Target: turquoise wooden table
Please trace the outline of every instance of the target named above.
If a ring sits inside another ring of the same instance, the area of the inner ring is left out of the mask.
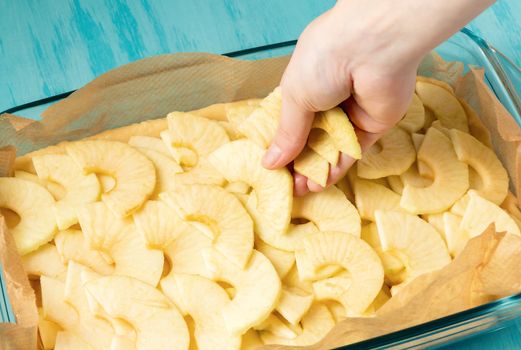
[[[316,1],[312,0],[193,0],[189,1],[147,0],[124,1],[120,0],[39,0],[0,0],[0,111],[19,105],[76,89],[88,82],[98,75],[117,66],[148,56],[174,52],[200,51],[223,53],[295,39],[309,22],[334,4],[333,0]],[[468,27],[487,40],[521,67],[521,0],[501,0],[473,21]],[[507,328],[471,338],[446,347],[462,349],[521,349],[521,319]],[[41,107],[20,114],[37,118]],[[0,309],[3,303],[0,292]]]

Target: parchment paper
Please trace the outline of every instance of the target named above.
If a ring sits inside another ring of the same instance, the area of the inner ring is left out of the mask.
[[[189,111],[212,104],[265,96],[278,84],[289,57],[285,57],[255,61],[240,61],[208,54],[175,54],[155,57],[135,62],[104,74],[69,97],[47,109],[41,122],[32,122],[12,116],[1,116],[0,121],[0,147],[15,146],[21,155],[67,140],[74,140],[91,136],[107,130],[162,117],[172,110]],[[470,308],[497,298],[521,291],[521,237],[500,234],[489,228],[484,234],[471,240],[462,253],[449,265],[440,271],[417,278],[379,310],[376,317],[348,319],[340,323],[319,343],[308,349],[326,349],[359,341],[398,330]],[[491,134],[493,145],[512,178],[511,190],[518,195],[521,184],[521,132],[509,114],[485,85],[481,71],[474,69],[462,78],[462,64],[443,62],[437,55],[430,55],[424,60],[419,73],[447,81],[454,87],[458,97],[465,99],[476,111]],[[6,270],[8,293],[13,304],[17,325],[0,325],[0,349],[30,349],[36,347],[37,314],[34,295],[30,287],[14,245],[2,220],[0,220],[0,258]],[[12,149],[1,148],[0,153],[0,176],[9,176],[13,166]],[[127,128],[120,138],[139,129],[155,132],[165,127],[164,121],[158,120]],[[17,159],[16,167],[30,167],[30,155]],[[60,153],[61,147],[57,146],[52,149]],[[212,117],[223,116],[217,111]],[[279,349],[288,347],[270,346]]]

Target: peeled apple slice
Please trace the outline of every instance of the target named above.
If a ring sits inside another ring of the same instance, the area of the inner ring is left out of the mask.
[[[76,230],[70,229],[59,232],[54,238],[55,248],[63,261],[67,263],[74,261],[86,266],[98,273],[104,275],[111,275],[114,271],[114,266],[106,260],[108,257],[98,250],[91,249],[81,230]]]
[[[96,350],[92,347],[79,336],[76,333],[67,331],[61,331],[57,333],[54,350],[67,350],[71,349],[80,350]]]
[[[294,265],[295,261],[295,257],[293,252],[283,250],[273,247],[259,239],[255,239],[255,249],[266,256],[270,261],[272,263],[280,278],[283,279],[288,273]]]
[[[431,126],[434,121],[437,120],[435,115],[433,111],[429,108],[425,106],[424,105],[425,111],[425,120],[424,125],[422,129],[423,131],[427,131]]]
[[[79,322],[79,315],[75,308],[64,300],[65,292],[65,283],[57,279],[46,276],[41,276],[40,280],[43,314],[44,318],[54,322],[64,329],[71,329]]]
[[[180,219],[174,209],[171,208],[162,201],[148,201],[143,205],[142,209],[133,215],[135,225],[138,231],[142,236],[148,248],[164,250],[169,246],[180,233],[188,228],[185,228],[186,224]]]
[[[295,251],[296,260],[299,275],[302,280],[316,280],[318,269],[328,265],[339,265],[349,272],[350,284],[337,284],[330,287],[336,291],[330,298],[341,303],[349,316],[361,315],[372,302],[380,290],[383,283],[383,268],[378,256],[367,243],[352,235],[338,232],[322,232],[302,239],[300,248]]]
[[[276,244],[279,236],[285,234],[289,225],[293,198],[292,194],[293,180],[287,169],[267,170],[261,164],[264,151],[249,140],[237,140],[224,145],[212,153],[208,158],[210,162],[225,178],[229,182],[235,182],[239,181],[249,184],[253,189],[252,194],[256,197],[254,212],[249,208],[247,208],[254,222],[254,229],[263,241],[277,248],[284,248]]]
[[[278,86],[265,98],[260,101],[260,106],[251,112],[247,118],[238,126],[238,130],[259,146],[262,148],[267,148],[270,144],[274,136],[278,126],[282,102],[281,90]]]
[[[347,176],[344,176],[336,185],[344,194],[347,199],[352,203],[356,202],[355,201],[354,195],[353,188]]]
[[[354,182],[354,191],[356,207],[362,219],[374,221],[375,219],[374,213],[378,210],[403,210],[400,206],[400,196],[391,190],[383,186],[368,180],[356,179]]]
[[[214,121],[188,113],[178,112],[173,112],[167,115],[168,126],[168,130],[171,137],[171,143],[166,147],[179,148],[186,148],[197,154],[197,157],[204,157],[225,143],[229,142],[229,138],[224,129],[219,124]],[[176,159],[182,165],[182,160]]]
[[[396,127],[388,131],[379,141],[363,154],[362,158],[358,163],[358,176],[362,178],[371,179],[381,178],[392,175],[399,175],[406,171],[414,162],[416,158],[416,153],[410,135],[405,131]]]
[[[218,121],[217,123],[225,130],[230,140],[236,140],[244,137],[241,133],[235,126],[235,125],[230,122],[226,121]]]
[[[89,282],[97,279],[103,277],[84,266],[81,265],[72,263],[80,268],[80,280],[84,295],[88,305],[89,311],[97,317],[105,320],[109,322],[114,330],[114,335],[111,344],[111,350],[115,350],[119,349],[124,350],[130,350],[135,349],[136,332],[132,325],[124,320],[119,318],[114,318],[110,316],[92,296],[92,295],[86,292],[84,285]],[[74,277],[75,281],[78,277]]]
[[[64,300],[73,306],[78,313],[78,322],[74,327],[66,330],[73,331],[95,349],[103,349],[108,347],[111,343],[114,335],[114,331],[110,323],[103,319],[96,317],[90,311],[86,293],[81,278],[81,273],[86,268],[74,262],[70,262],[68,266],[65,287]]]
[[[33,158],[33,164],[39,178],[45,181],[57,183],[63,187],[66,192],[64,197],[58,200],[53,208],[59,229],[66,229],[77,223],[76,208],[86,203],[90,203],[98,200],[101,189],[97,178],[95,174],[84,175],[82,171],[73,161],[71,157],[64,155],[49,154],[47,155],[37,156]]]
[[[421,217],[425,220],[432,226],[436,229],[443,239],[445,240],[445,226],[443,216],[445,212],[441,213],[433,214],[428,214]]]
[[[275,344],[301,346],[311,345],[321,340],[334,326],[335,322],[331,313],[325,305],[318,303],[314,303],[302,320],[302,333],[293,339],[290,339],[277,336],[270,332],[261,331],[260,334],[262,340],[264,344]]]
[[[272,117],[277,118],[280,116],[282,105],[282,89],[278,86],[263,99],[259,102],[260,106],[266,110]]]
[[[23,180],[34,182],[46,188],[51,194],[55,200],[59,200],[65,196],[65,189],[60,185],[56,183],[45,181],[41,179],[35,174],[20,170],[15,170],[14,177]],[[31,159],[31,166],[33,165]]]
[[[42,308],[38,308],[38,314],[39,318],[38,325],[38,333],[42,341],[43,349],[54,349],[55,345],[57,333],[62,330],[60,326],[54,322],[48,320],[44,318]]]
[[[67,153],[80,167],[84,174],[99,173],[112,176],[117,180],[115,186],[111,191],[102,194],[101,198],[114,213],[121,217],[126,217],[139,208],[144,201],[151,195],[155,187],[156,177],[153,163],[145,156],[127,144],[114,141],[94,140],[71,142],[65,146]]]
[[[426,214],[442,212],[446,210],[467,191],[469,185],[467,165],[459,161],[449,138],[435,128],[430,128],[427,133],[418,153],[418,160],[424,162],[434,171],[434,176],[433,183],[427,187],[415,187],[405,184],[400,204],[402,208],[412,213],[419,214]]]
[[[195,323],[195,329],[194,334],[198,349],[202,350],[225,349],[240,349],[241,343],[241,335],[231,335],[226,329],[221,311],[230,301],[226,292],[217,283],[205,278],[197,276],[179,274],[175,276],[175,282],[179,291],[179,295],[185,308],[187,313],[191,316]]]
[[[42,245],[50,241],[56,232],[56,220],[52,208],[55,202],[52,196],[44,187],[32,182],[15,178],[7,177],[2,177],[0,180],[0,208],[6,208],[13,211],[19,216],[20,220],[15,226],[8,225],[10,233],[13,235],[19,254],[23,255],[32,252]]]
[[[374,315],[391,297],[392,296],[389,288],[388,286],[384,284],[381,290],[373,302],[370,306],[366,311],[365,314],[369,315],[370,316]]]
[[[241,346],[241,350],[253,350],[263,345],[263,344],[258,333],[258,332],[251,328],[248,332],[243,335],[242,340]]]
[[[185,226],[186,228],[166,249],[164,252],[166,257],[169,261],[171,266],[171,273],[177,273],[192,274],[204,276],[208,276],[209,274],[208,269],[203,259],[202,252],[204,250],[212,247],[212,240],[202,233],[189,226]],[[163,284],[164,278],[161,283]]]
[[[329,164],[327,160],[323,158],[317,153],[310,148],[306,146],[294,161],[294,170],[300,174],[305,176],[309,179],[323,187],[325,187],[327,183],[327,179],[329,174]]]
[[[398,284],[404,281],[406,272],[405,267],[400,259],[394,255],[383,250],[381,244],[376,224],[373,222],[362,227],[362,239],[366,242],[373,248],[380,258],[384,269],[385,283],[392,285]],[[345,313],[341,315],[345,318]]]
[[[470,237],[474,237],[484,232],[489,225],[494,223],[496,232],[505,232],[517,235],[521,235],[520,229],[515,222],[505,211],[495,204],[483,198],[475,191],[471,190],[468,194],[470,198],[461,222],[460,228],[468,233]]]
[[[224,257],[212,250],[205,250],[203,255],[208,266],[212,273],[212,279],[216,281],[223,281],[232,285],[235,289],[236,293],[231,302],[224,306],[221,311],[227,328],[230,333],[241,335],[245,333],[250,328],[260,323],[267,318],[276,305],[281,292],[281,282],[273,266],[265,256],[254,250],[249,262],[246,266],[242,269],[231,263]]]
[[[289,338],[291,339],[296,337],[297,333],[281,320],[278,316],[274,314],[270,314],[267,319],[260,324],[254,327],[253,329],[260,331],[270,332],[271,334],[285,338]]]
[[[225,185],[224,188],[229,192],[236,194],[249,194],[249,193],[251,189],[249,185],[243,182],[233,182]]]
[[[161,251],[147,248],[143,239],[130,219],[122,219],[114,215],[103,202],[96,202],[84,206],[78,213],[79,222],[85,236],[91,248],[99,250],[109,256],[114,262],[114,274],[133,277],[153,286],[157,285],[162,274],[164,258]]]
[[[225,104],[225,111],[227,120],[231,123],[236,127],[246,119],[253,111],[259,107],[260,99],[250,99],[252,100],[247,100],[230,103]]]
[[[239,132],[244,135],[250,140],[263,149],[267,148],[275,135],[278,125],[278,119],[271,116],[264,108],[260,107],[253,111],[238,127]]]
[[[313,302],[313,294],[305,292],[295,287],[282,286],[281,294],[275,310],[291,324],[296,325],[300,322],[304,315],[307,313]]]
[[[57,278],[66,272],[66,266],[62,261],[55,246],[51,244],[45,244],[29,254],[22,256],[22,261],[25,272],[30,278],[43,275]]]
[[[464,248],[466,244],[470,238],[469,234],[460,228],[462,218],[461,217],[449,212],[445,212],[443,215],[444,230],[448,249],[452,257],[456,257]]]
[[[312,129],[318,128],[324,130],[331,138],[338,150],[346,154],[355,159],[361,159],[361,148],[357,137],[353,127],[348,117],[341,108],[337,107],[326,111],[316,113],[312,126]]]
[[[97,202],[95,203],[87,204],[77,211],[80,226],[87,241],[92,249],[95,249],[103,251],[109,251],[111,247],[123,239],[133,223],[128,219],[123,219],[118,217],[108,210],[108,206],[102,202]]]
[[[161,153],[163,156],[172,157],[168,149],[162,140],[162,139],[156,137],[144,136],[136,135],[129,138],[128,144],[138,149],[143,150],[143,149]]]
[[[416,79],[417,82],[422,82],[432,84],[444,89],[449,92],[453,95],[455,95],[455,91],[454,90],[450,84],[442,80],[436,79],[431,77],[423,76],[417,76]]]
[[[284,278],[282,281],[284,286],[292,288],[296,288],[300,290],[309,294],[313,294],[312,283],[310,282],[301,280],[298,271],[296,264],[292,268]]]
[[[400,178],[405,187],[407,185],[414,187],[422,188],[430,186],[433,182],[433,179],[423,175],[421,173],[419,170],[419,164],[413,164],[410,168],[400,175]]]
[[[346,198],[342,192],[334,186],[330,186],[322,192],[314,193],[309,193],[304,196],[293,198],[292,218],[297,218],[309,220],[321,231],[335,231],[349,233],[358,237],[360,236],[360,217],[355,207]]]
[[[442,87],[425,81],[417,81],[416,86],[416,93],[426,107],[433,111],[437,119],[441,122],[443,126],[449,129],[457,129],[465,132],[469,132],[467,118],[465,111],[453,93]]]
[[[413,94],[412,100],[410,104],[406,113],[400,122],[398,122],[397,126],[411,133],[417,132],[423,127],[425,120],[425,110],[422,102],[417,94]]]
[[[392,255],[400,260],[405,267],[404,284],[422,274],[438,270],[451,262],[451,258],[443,240],[433,227],[418,217],[414,215],[398,212],[391,212],[377,211],[375,214],[377,228],[381,245],[383,251]]]
[[[509,181],[508,174],[506,170],[494,152],[489,148],[484,145],[475,138],[468,134],[452,128],[450,131],[450,137],[454,146],[455,151],[459,160],[466,163],[476,171],[480,179],[482,185],[477,188],[471,182],[470,187],[476,190],[480,196],[498,205],[502,203],[508,192]]]
[[[172,348],[181,349],[189,349],[189,335],[186,323],[176,307],[170,303],[164,295],[149,285],[133,278],[121,276],[108,276],[90,281],[85,284],[86,290],[96,302],[100,304],[106,313],[114,318],[120,318],[131,324],[136,329],[136,349],[156,349],[160,350]]]
[[[161,277],[163,269],[164,259],[163,253],[159,250],[146,248],[145,244],[136,229],[132,228],[127,233],[124,239],[113,246],[109,254],[114,262],[114,274],[119,275],[133,277],[153,286],[157,285]]]
[[[337,165],[339,158],[339,150],[333,141],[330,137],[323,129],[311,129],[308,139],[307,145],[308,147],[330,163],[333,167]]]
[[[156,186],[152,197],[157,197],[159,193],[171,190],[175,188],[177,184],[176,177],[177,174],[181,174],[183,171],[182,167],[178,164],[170,157],[156,151],[147,149],[140,149],[140,152],[144,154],[154,165],[156,172]]]
[[[469,191],[455,202],[450,209],[450,212],[454,214],[462,217],[465,213],[467,207],[470,200],[470,196],[469,193],[473,190],[469,190]]]
[[[416,133],[412,133],[411,136],[412,141],[416,151],[418,152],[424,139],[425,135],[423,134]]]
[[[253,222],[245,209],[236,197],[220,187],[205,185],[188,185],[179,187],[174,191],[163,194],[161,198],[176,210],[181,219],[189,223],[196,224],[198,228],[212,240],[214,248],[241,268],[246,264],[251,254],[253,247]]]
[[[221,185],[223,181],[221,176],[218,175],[205,158],[213,151],[230,140],[225,130],[216,122],[202,117],[187,113],[177,112],[172,112],[167,117],[169,130],[161,132],[161,137],[177,163],[181,165],[184,171],[183,173],[175,175],[175,181],[185,184],[189,184],[200,183]]]

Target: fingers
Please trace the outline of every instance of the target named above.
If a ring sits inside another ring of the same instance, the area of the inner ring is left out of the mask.
[[[300,174],[296,173],[294,173],[294,190],[293,192],[294,196],[302,196],[308,193],[309,189],[307,183],[308,179],[304,176]]]
[[[343,102],[341,106],[349,117],[352,124],[361,131],[368,133],[380,134],[384,133],[388,130],[393,127],[396,122],[393,118],[376,118],[369,114],[358,104],[354,98],[350,98]]]
[[[269,169],[275,169],[285,166],[297,157],[302,150],[307,140],[314,116],[314,112],[307,109],[294,101],[289,94],[283,94],[282,106],[280,122],[274,138],[267,152],[263,158],[263,166]]]
[[[309,179],[307,179],[307,188],[312,192],[322,192],[325,188],[322,186],[316,183]]]
[[[340,153],[339,161],[335,167],[330,167],[327,183],[328,186],[335,184],[346,175],[349,169],[357,160],[343,153]],[[310,191],[313,192],[321,192],[325,188],[308,179],[300,174],[296,173],[294,174],[295,182],[295,189],[299,191],[293,193],[297,196],[301,196],[304,195]],[[384,133],[373,133],[362,130],[355,125],[355,131],[363,152],[372,146]]]

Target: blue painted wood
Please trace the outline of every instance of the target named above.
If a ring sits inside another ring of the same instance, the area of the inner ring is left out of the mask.
[[[189,51],[203,51],[222,53],[296,38],[308,22],[333,5],[334,0],[313,1],[285,0],[255,0],[243,1],[233,0],[151,1],[93,0],[89,1],[69,0],[1,0],[0,8],[0,110],[78,88],[109,69],[148,56],[172,52]],[[487,39],[521,66],[521,26],[516,20],[521,12],[521,2],[514,0],[504,0],[497,3],[473,22],[470,27]]]
[[[117,66],[148,56],[173,52],[202,51],[223,53],[297,38],[307,23],[334,4],[335,0],[192,0],[188,1],[148,0],[125,1],[121,0],[0,0],[0,110],[81,87],[98,75]],[[511,58],[515,63],[521,66],[521,0],[501,0],[473,21],[469,27]],[[521,320],[507,328],[444,347],[470,350],[487,348],[500,349],[521,349]]]
[[[2,0],[0,8],[0,110],[13,106],[80,87],[98,75],[114,67],[148,56],[172,52],[191,51],[204,51],[216,53],[223,53],[297,38],[307,23],[331,6],[335,1],[287,1],[267,0],[237,1],[226,0],[218,1],[192,0],[188,1],[145,1],[94,0],[88,1],[67,0],[57,1],[38,1]]]

